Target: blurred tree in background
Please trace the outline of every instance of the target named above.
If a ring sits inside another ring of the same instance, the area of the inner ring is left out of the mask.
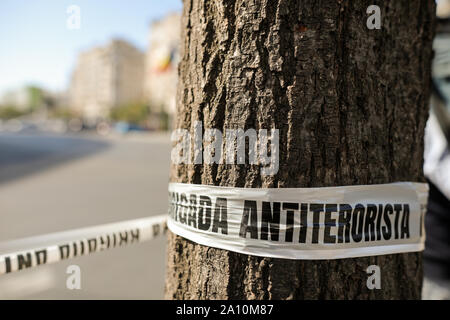
[[[34,86],[28,86],[26,89],[28,93],[29,103],[29,107],[30,111],[34,111],[36,110],[44,104],[44,94],[42,89],[38,87]]]
[[[13,106],[4,106],[0,108],[0,119],[4,119],[7,120],[19,117],[27,113],[28,112],[22,111]]]
[[[81,118],[80,114],[79,114],[73,110],[70,109],[66,107],[54,107],[49,113],[49,117],[53,118],[57,118],[65,120],[69,120],[75,118]]]
[[[138,102],[134,102],[136,103],[132,103],[117,107],[111,110],[110,116],[111,120],[116,121],[123,121],[131,124],[140,125],[144,125],[150,116],[150,112],[149,108],[146,104]]]

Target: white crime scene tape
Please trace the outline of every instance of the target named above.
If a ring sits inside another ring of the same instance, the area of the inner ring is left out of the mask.
[[[199,244],[256,256],[292,259],[337,259],[420,251],[424,249],[425,234],[423,224],[428,195],[428,185],[423,183],[398,182],[386,184],[315,188],[239,188],[173,183],[169,184],[169,207],[168,228],[174,233]]]
[[[14,272],[81,256],[109,249],[142,242],[153,239],[158,236],[166,233],[166,215],[151,217],[120,222],[66,231],[0,243],[0,275]]]

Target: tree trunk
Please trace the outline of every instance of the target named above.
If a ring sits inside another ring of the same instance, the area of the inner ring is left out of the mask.
[[[257,165],[171,165],[171,182],[252,188],[319,187],[387,183],[399,181],[424,181],[422,169],[424,128],[428,113],[430,78],[431,44],[434,33],[435,3],[427,0],[369,1],[319,0],[219,0],[215,1],[185,0],[182,21],[181,61],[179,67],[176,127],[193,131],[194,121],[201,121],[204,128],[216,128],[224,132],[226,128],[280,129],[280,161],[278,174],[271,176],[262,176]],[[169,232],[166,287],[167,299],[420,299],[422,277],[421,252],[336,260],[304,261],[256,257],[199,245]],[[366,285],[368,266],[376,264],[381,268],[381,290],[369,290]],[[366,24],[368,16],[366,10],[373,3],[381,7],[381,29],[369,30]]]

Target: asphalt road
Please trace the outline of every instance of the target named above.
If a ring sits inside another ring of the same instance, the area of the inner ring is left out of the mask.
[[[166,213],[167,207],[167,190],[170,154],[169,136],[156,134],[138,138],[98,138],[85,136],[25,135],[0,134],[0,242],[19,238]],[[0,276],[0,299],[157,299],[163,297],[165,265],[165,237],[149,242],[103,252],[12,274]],[[69,290],[66,286],[68,266],[74,264],[81,268],[81,290]]]

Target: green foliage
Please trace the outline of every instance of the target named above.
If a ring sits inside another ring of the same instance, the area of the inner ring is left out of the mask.
[[[0,107],[0,119],[4,119],[6,120],[16,118],[26,114],[26,112],[20,110],[12,106],[8,106],[4,107]]]
[[[169,114],[163,110],[160,114],[160,129],[164,131],[168,131],[169,129]]]
[[[79,115],[74,112],[74,111],[67,108],[61,107],[53,109],[52,109],[49,114],[49,116],[53,118],[57,118],[61,119],[68,120],[75,118],[79,118]]]
[[[27,89],[29,100],[29,105],[31,110],[35,110],[40,107],[43,103],[44,97],[43,90],[40,88],[33,86],[28,86]]]
[[[144,124],[147,120],[150,114],[149,108],[146,104],[142,103],[131,103],[126,105],[118,107],[112,109],[110,114],[110,118],[115,121],[124,121],[128,123],[133,124],[139,125]]]

